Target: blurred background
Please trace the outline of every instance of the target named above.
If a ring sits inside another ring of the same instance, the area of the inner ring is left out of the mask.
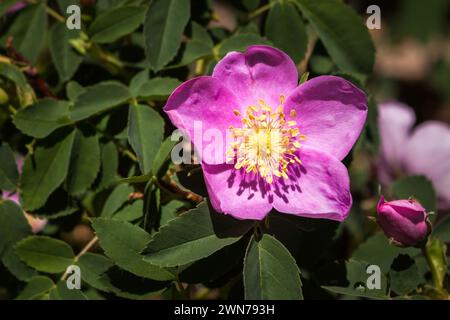
[[[381,30],[370,30],[377,49],[377,55],[373,78],[370,83],[379,101],[394,100],[400,101],[414,108],[419,122],[432,119],[446,122],[450,121],[449,97],[450,93],[450,71],[449,67],[450,55],[450,14],[450,2],[443,0],[422,1],[418,0],[396,0],[392,1],[348,1],[354,8],[363,15],[368,6],[374,4],[381,8],[382,24]]]

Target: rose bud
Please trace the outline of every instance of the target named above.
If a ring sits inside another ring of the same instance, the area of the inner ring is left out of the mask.
[[[420,245],[427,237],[431,230],[431,226],[428,220],[428,215],[426,211],[418,201],[412,199],[406,200],[398,200],[386,202],[385,201],[382,195],[376,208],[378,214],[377,221],[378,223],[386,235],[395,245],[402,246],[413,246]]]

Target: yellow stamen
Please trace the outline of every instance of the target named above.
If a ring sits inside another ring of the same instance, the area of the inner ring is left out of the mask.
[[[288,166],[297,163],[301,164],[300,160],[295,154],[300,147],[299,139],[305,137],[300,132],[296,121],[288,121],[286,127],[285,115],[283,110],[284,96],[280,96],[280,101],[281,105],[275,111],[261,99],[258,100],[259,107],[253,105],[248,107],[241,119],[242,123],[242,128],[236,128],[230,127],[234,141],[229,144],[229,149],[226,156],[234,156],[236,162],[234,166],[236,170],[244,169],[246,173],[252,173],[259,174],[266,182],[270,184],[274,182],[274,178],[279,178],[288,179]],[[290,110],[290,117],[295,117],[295,110]],[[239,117],[242,114],[236,109],[233,112]]]
[[[248,109],[252,110],[254,112],[259,112],[260,108],[259,110],[259,107],[255,106],[249,106]]]

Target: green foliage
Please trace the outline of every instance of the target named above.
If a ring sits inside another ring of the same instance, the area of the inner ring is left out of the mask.
[[[16,164],[14,155],[10,147],[5,143],[0,144],[0,189],[7,191],[14,191],[17,185],[19,176]]]
[[[68,289],[65,281],[60,281],[49,292],[49,299],[52,300],[87,300],[87,297],[79,290],[72,290]]]
[[[303,299],[301,287],[300,272],[294,259],[286,248],[280,242],[270,235],[264,235],[259,242],[252,238],[247,249],[244,265],[244,272],[245,298],[252,300],[280,299],[291,300]]]
[[[170,272],[144,261],[140,253],[151,239],[150,235],[140,228],[127,222],[102,218],[98,218],[93,222],[93,226],[97,235],[100,239],[100,243],[106,254],[111,259],[120,267],[132,273],[145,278],[157,280],[169,280],[174,278],[174,275]]]
[[[92,184],[97,176],[100,168],[100,148],[98,136],[94,135],[89,136],[78,130],[77,129],[75,136],[71,152],[67,180],[66,178],[65,188],[70,194],[75,195],[85,192]]]
[[[43,300],[48,298],[48,292],[54,287],[54,283],[50,278],[43,276],[37,276],[32,278],[24,289],[19,295],[16,299],[19,300]]]
[[[73,263],[75,256],[71,247],[63,241],[44,236],[30,236],[20,241],[16,247],[16,251],[21,260],[25,262],[28,265],[36,269],[36,270],[48,273],[60,273],[65,271],[67,267]]]
[[[108,43],[113,42],[121,37],[133,32],[143,22],[145,11],[143,7],[125,6],[108,11],[96,18],[90,26],[89,31],[92,41],[99,43]]]
[[[20,70],[19,68],[13,65],[5,63],[6,62],[0,62],[0,75],[13,82],[18,86],[21,88],[23,88],[27,86],[27,81],[24,75]]]
[[[64,23],[55,23],[50,30],[49,39],[49,47],[53,61],[61,82],[64,82],[72,78],[82,61],[83,57],[75,52],[70,43],[71,40],[79,37],[79,32],[76,30],[69,30]]]
[[[108,258],[102,255],[98,254],[91,253],[87,253],[82,255],[77,262],[77,264],[80,268],[80,271],[82,276],[82,280],[91,286],[99,290],[104,291],[109,291],[108,286],[106,285],[100,280],[103,273],[104,273],[115,264]]]
[[[448,243],[450,242],[450,215],[448,215],[442,219],[436,226],[433,231],[433,236],[437,237],[438,238],[442,241]]]
[[[141,172],[146,173],[150,172],[153,164],[153,160],[162,141],[164,133],[164,121],[160,115],[150,107],[138,104],[136,105],[130,105],[128,125],[128,136],[129,142],[135,151],[139,161]]]
[[[43,206],[50,195],[64,180],[67,174],[69,167],[71,151],[73,144],[75,134],[74,131],[52,145],[41,145],[36,148],[34,155],[28,155],[25,160],[23,169],[23,173],[21,177],[21,197],[24,207],[28,210],[33,210],[38,209]]]
[[[420,250],[413,248],[401,248],[389,243],[389,241],[382,233],[378,233],[368,239],[359,246],[355,251],[352,256],[353,259],[366,262],[371,264],[375,264],[379,266],[383,272],[387,273],[390,269],[391,265],[396,257],[401,254],[409,255],[414,256],[420,253]]]
[[[394,265],[390,273],[390,287],[392,291],[399,295],[406,295],[415,290],[419,286],[423,279],[420,275],[418,267],[414,260],[409,257],[405,255],[401,255],[394,261]]]
[[[301,16],[296,9],[294,5],[288,2],[276,2],[270,10],[265,25],[265,33],[268,39],[272,41],[274,45],[284,51],[298,64],[303,58],[305,54],[307,46],[307,33]]]
[[[0,202],[0,259],[2,263],[14,276],[23,281],[28,281],[31,277],[36,276],[37,272],[29,267],[24,263],[20,259],[16,253],[15,248],[18,242],[31,234],[31,229],[20,207],[11,201],[7,201],[3,202]]]
[[[47,98],[41,100],[30,106],[19,110],[14,117],[14,123],[18,129],[22,131],[23,133],[36,138],[43,138],[47,136],[55,130],[61,127],[71,124],[72,122],[70,118],[70,106],[68,102],[64,101],[58,101]]]
[[[218,51],[219,57],[225,56],[228,52],[233,51],[245,51],[248,46],[257,44],[266,45],[270,45],[271,42],[264,38],[256,34],[251,33],[245,34],[247,33],[242,33],[233,36],[224,40],[221,44]]]
[[[17,242],[31,233],[31,230],[20,208],[16,204],[11,201],[6,201],[4,202],[0,202],[0,225],[2,237],[0,239],[0,256],[3,257],[6,250],[16,244]]]
[[[135,221],[138,219],[142,218],[144,210],[144,204],[142,200],[136,200],[136,201],[130,204],[131,205],[126,205],[125,207],[114,214],[113,218],[116,219],[128,221]]]
[[[210,56],[212,53],[214,44],[211,38],[206,30],[201,26],[193,21],[192,26],[192,35],[190,40],[186,43],[186,47],[179,65],[186,65],[196,60],[201,58]]]
[[[117,173],[119,164],[118,153],[117,149],[113,142],[110,142],[102,146],[101,155],[101,167],[99,177],[100,181],[98,183],[99,190],[110,186],[119,179]]]
[[[148,71],[144,70],[136,75],[131,81],[130,86],[130,90],[131,94],[135,97],[144,97],[156,99],[162,99],[167,98],[170,94],[177,86],[181,84],[178,80],[171,78],[166,77],[162,78],[158,77],[152,79],[148,79]]]
[[[445,28],[445,21],[449,6],[448,2],[444,0],[429,0],[425,6],[421,0],[401,0],[399,6],[399,11],[403,13],[395,20],[394,38],[398,38],[402,36],[411,36],[421,41],[425,42],[430,39],[433,35],[441,29]],[[420,26],[417,23],[418,19],[423,21],[427,21],[427,23]]]
[[[129,98],[129,93],[127,88],[121,84],[116,82],[103,82],[86,88],[84,92],[79,95],[71,112],[71,118],[75,121],[79,121],[90,117],[96,114],[103,112],[124,102]]]
[[[102,217],[112,217],[115,212],[128,200],[128,197],[133,190],[131,187],[125,184],[121,184],[114,188],[114,189],[109,196],[104,204],[101,214]]]
[[[441,290],[444,288],[444,281],[446,276],[448,263],[446,254],[447,252],[447,246],[440,239],[435,238],[431,238],[428,242],[425,247],[425,255],[431,271],[433,278],[434,284],[436,289]]]
[[[154,175],[158,175],[158,174],[162,168],[165,162],[168,158],[172,150],[172,149],[177,142],[178,141],[172,141],[170,136],[164,140],[155,156],[153,163],[152,170],[151,170]]]
[[[363,74],[369,74],[372,70],[374,64],[375,54],[375,50],[369,34],[361,19],[347,6],[336,0],[324,0],[320,1],[310,0],[296,0],[296,3],[301,11],[310,22],[329,53],[339,67],[344,71]]]
[[[327,290],[334,293],[351,296],[358,297],[373,299],[387,299],[387,279],[385,275],[381,273],[381,284],[380,289],[374,288],[371,289],[366,286],[367,280],[369,276],[367,272],[368,263],[356,260],[350,259],[346,264],[346,269],[348,285],[347,287],[328,286],[323,287]]]
[[[437,202],[436,193],[430,180],[423,176],[410,176],[401,179],[395,182],[394,183],[391,188],[393,193],[400,199],[404,199],[413,198],[420,202],[423,206],[429,212],[436,212]]]
[[[44,44],[47,31],[47,24],[48,24],[45,4],[41,3],[41,4],[32,5],[25,9],[23,13],[15,20],[9,31],[9,35],[14,36],[15,47],[28,59],[33,63],[35,63]]]
[[[167,225],[163,226],[158,233],[156,233],[145,249],[144,254],[146,255],[145,260],[153,264],[165,267],[181,266],[205,257],[228,245],[238,241],[243,234],[253,225],[245,221],[241,223],[231,218],[219,216],[217,213],[210,212],[206,203],[202,203],[197,208],[193,209],[179,217],[169,221]],[[235,228],[231,234],[227,232],[232,224]],[[214,228],[220,228],[223,230],[217,230]]]
[[[145,17],[144,26],[145,48],[149,65],[154,71],[159,71],[175,56],[181,43],[181,38],[184,28],[188,21],[190,16],[190,2],[181,0],[156,0],[151,3],[148,9]]]

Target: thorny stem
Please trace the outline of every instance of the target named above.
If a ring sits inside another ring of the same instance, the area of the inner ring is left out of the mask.
[[[254,238],[256,241],[260,241],[262,237],[263,231],[260,223],[258,222],[256,222],[254,226],[253,233]]]
[[[9,104],[8,106],[8,110],[10,111],[12,115],[14,115],[18,112],[17,111],[13,106]]]
[[[93,238],[92,238],[90,242],[86,244],[86,245],[78,254],[74,259],[73,262],[74,263],[78,262],[79,258],[89,251],[98,241],[100,239],[96,236]],[[67,280],[66,279],[68,275],[67,270],[66,270],[63,275],[62,274],[61,281]]]
[[[123,149],[122,151],[121,149],[122,154],[126,156],[134,162],[138,162],[137,158],[132,152],[127,149]]]
[[[265,12],[266,11],[267,11],[273,6],[273,2],[269,2],[269,3],[257,9],[249,14],[249,19],[252,19]]]
[[[161,181],[155,176],[152,177],[152,182],[165,192],[175,197],[183,200],[187,200],[195,202],[197,204],[203,201],[203,197],[190,191],[185,191],[178,187],[178,185],[169,178],[169,181]]]
[[[38,140],[34,139],[29,143],[25,145],[25,146],[28,152],[28,154],[32,155],[34,152],[34,147],[37,141]]]
[[[154,175],[151,179],[153,183],[159,187],[162,190],[167,193],[179,198],[184,198],[183,196],[170,190],[163,185],[161,183],[157,177],[155,176]]]
[[[120,70],[123,69],[124,65],[122,62],[113,55],[97,45],[93,45],[92,48],[92,53],[98,57],[101,60]]]
[[[205,59],[201,59],[197,61],[195,67],[195,75],[203,75],[205,71],[206,63]]]
[[[434,285],[437,290],[441,290],[441,286],[438,279],[438,274],[436,268],[435,268],[433,263],[430,262],[430,258],[428,252],[426,248],[426,244],[422,247],[422,251],[425,257],[431,272],[432,277]]]
[[[307,28],[308,40],[307,49],[304,57],[297,66],[297,68],[301,74],[305,73],[307,70],[308,62],[313,52],[318,39],[317,33],[310,27]]]
[[[58,21],[63,23],[65,22],[65,18],[58,13],[50,7],[46,6],[46,10],[48,14]]]
[[[14,40],[12,36],[8,36],[6,40],[6,47],[8,58],[1,60],[7,60],[7,63],[13,63],[17,65],[22,65],[21,71],[24,72],[28,82],[31,86],[36,92],[41,92],[45,96],[57,99],[57,96],[50,90],[49,86],[45,80],[38,74],[38,70],[13,47],[13,40]]]
[[[172,190],[172,193],[178,194],[182,196],[186,200],[188,200],[198,204],[204,200],[205,199],[201,196],[193,192],[188,190],[184,190],[179,187],[178,184],[171,179],[170,176],[166,176],[168,180],[164,180],[161,182],[166,185],[166,189],[168,189]]]
[[[442,297],[446,297],[447,300],[450,296],[445,289],[443,285],[444,281],[445,273],[444,274],[444,278],[441,274],[442,272],[442,268],[433,258],[433,250],[431,247],[431,240],[426,241],[421,247],[423,254],[425,257],[428,265],[430,269],[434,285],[434,288],[438,294]]]

